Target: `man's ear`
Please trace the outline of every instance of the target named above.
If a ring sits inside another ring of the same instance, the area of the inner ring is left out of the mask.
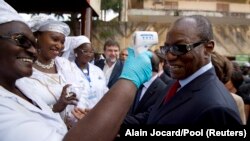
[[[214,46],[214,42],[215,41],[211,40],[207,42],[204,47],[204,51],[205,59],[206,57],[209,61],[210,60],[211,56],[212,51],[213,53]]]
[[[213,52],[214,48],[214,44],[215,44],[213,40],[211,40],[207,42],[205,46],[205,49],[207,53],[209,53]]]

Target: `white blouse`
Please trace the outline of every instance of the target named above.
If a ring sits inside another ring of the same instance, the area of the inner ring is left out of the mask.
[[[54,113],[48,105],[36,95],[40,91],[29,91],[28,93],[21,91],[29,98],[41,108],[39,108],[33,105],[22,98],[10,92],[4,88],[0,86],[0,126],[0,141],[15,141],[19,140],[28,141],[43,141],[47,140],[54,141],[61,141],[67,132],[67,128],[58,113]]]
[[[81,91],[77,91],[77,96],[79,100],[78,103],[79,107],[83,108],[87,108],[83,106],[87,104],[86,96],[88,93],[90,88],[89,87],[88,82],[84,79],[80,77],[80,73],[81,73],[77,67],[71,62],[64,58],[58,57],[56,57],[55,62],[57,69],[58,73],[54,74],[45,73],[33,68],[33,73],[31,77],[27,78],[22,78],[17,81],[17,83],[22,87],[20,88],[26,91],[30,90],[35,91],[40,90],[38,91],[43,91],[43,93],[38,93],[38,96],[46,103],[51,107],[57,102],[61,95],[63,87],[67,84],[72,84],[72,87],[76,87],[81,88]],[[68,105],[65,110],[61,113],[61,117],[64,119],[66,115],[70,114],[72,109],[74,108],[74,106]]]

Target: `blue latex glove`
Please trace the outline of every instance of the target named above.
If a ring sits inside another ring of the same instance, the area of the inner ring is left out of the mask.
[[[152,53],[148,51],[145,51],[136,56],[135,55],[134,51],[132,48],[128,48],[128,58],[127,58],[123,67],[122,74],[121,72],[120,78],[122,78],[130,80],[139,88],[141,84],[142,84],[150,79],[152,75],[152,67],[151,63]]]

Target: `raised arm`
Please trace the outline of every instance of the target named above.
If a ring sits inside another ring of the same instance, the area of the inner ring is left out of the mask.
[[[94,141],[100,140],[104,141],[113,140],[119,130],[120,126],[123,121],[126,114],[129,108],[133,101],[136,91],[139,86],[150,78],[152,74],[152,68],[150,58],[152,57],[152,53],[147,51],[135,57],[132,49],[129,49],[129,56],[126,61],[124,65],[123,71],[119,79],[111,88],[100,101],[84,118],[79,121],[77,125],[68,132],[65,137],[63,141],[91,141],[96,140]]]

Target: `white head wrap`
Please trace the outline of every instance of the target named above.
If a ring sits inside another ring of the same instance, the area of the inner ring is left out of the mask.
[[[70,33],[70,29],[68,25],[66,23],[59,21],[52,17],[47,15],[40,15],[32,17],[28,23],[29,27],[31,28],[32,32],[41,31],[49,31],[61,33],[65,35],[66,36],[68,36]]]
[[[25,23],[26,23],[24,19],[18,14],[16,10],[3,0],[0,0],[0,24],[1,24],[13,21],[19,21]]]
[[[75,60],[74,49],[85,43],[91,43],[88,37],[82,35],[80,36],[69,36],[65,38],[64,48],[62,57],[64,57],[70,60],[70,61],[74,61]]]

